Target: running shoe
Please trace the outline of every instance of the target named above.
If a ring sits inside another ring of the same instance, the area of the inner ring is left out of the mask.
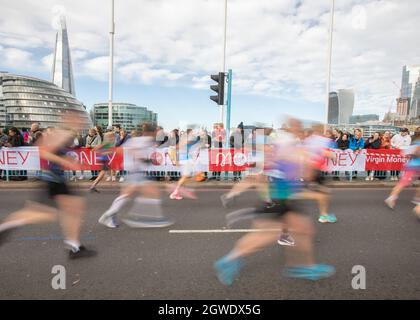
[[[235,224],[240,221],[247,220],[249,220],[257,218],[261,214],[257,213],[257,208],[250,207],[252,208],[245,208],[234,211],[226,215],[226,224],[228,228],[230,228]]]
[[[284,246],[294,246],[295,244],[295,240],[290,235],[286,233],[282,233],[277,241],[278,244]]]
[[[74,259],[85,258],[93,257],[97,255],[97,253],[95,250],[89,249],[83,246],[80,246],[77,250],[71,249],[73,250],[69,250],[69,259],[74,260]]]
[[[197,198],[196,194],[192,190],[185,188],[181,187],[178,192],[181,197],[183,196],[190,199],[196,200]]]
[[[416,197],[412,199],[411,202],[412,204],[416,205],[420,205],[420,198]]]
[[[182,200],[183,198],[178,192],[174,192],[172,193],[171,193],[169,197],[171,198],[169,199],[176,200]]]
[[[395,200],[390,197],[386,198],[388,199],[384,199],[386,200],[384,201],[387,206],[391,209],[394,209],[395,205]]]
[[[283,271],[284,276],[292,278],[304,279],[309,280],[316,281],[321,279],[330,277],[335,274],[335,269],[333,266],[320,264],[314,264],[316,265],[309,266],[293,267],[289,267],[285,268],[284,273]]]
[[[236,279],[239,274],[240,269],[242,265],[242,263],[239,259],[231,260],[226,257],[228,256],[225,256],[220,259],[214,263],[214,269],[216,270],[217,276],[220,282],[225,285],[229,286],[233,284],[234,280]]]
[[[110,182],[111,181],[111,177],[110,176],[106,178],[106,182]]]
[[[100,192],[96,187],[92,187],[89,189],[91,193],[100,193]]]
[[[83,175],[79,177],[78,180],[84,180],[84,176]]]
[[[235,197],[228,197],[227,194],[223,194],[220,198],[223,206],[224,208],[228,208],[230,204],[234,198]]]
[[[174,224],[174,222],[166,219],[154,220],[148,220],[144,219],[144,220],[140,219],[136,220],[128,219],[122,219],[123,222],[128,226],[132,228],[164,228],[170,226]]]
[[[4,230],[0,232],[0,246],[11,240],[10,239],[11,235],[16,228],[11,228]]]
[[[124,177],[120,177],[119,182],[121,183],[125,181]]]
[[[117,222],[116,224],[116,220],[115,216],[107,216],[103,215],[99,218],[98,222],[103,225],[109,228],[117,228],[118,226]]]
[[[337,222],[337,219],[335,215],[333,214],[330,214],[326,215],[320,215],[319,219],[317,220],[321,223],[333,223]]]

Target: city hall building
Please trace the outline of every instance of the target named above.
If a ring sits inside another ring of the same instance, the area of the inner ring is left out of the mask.
[[[52,71],[52,82],[26,76],[16,75],[0,71],[0,127],[17,127],[18,129],[29,128],[32,123],[39,123],[41,128],[52,127],[59,127],[63,122],[63,115],[68,114],[73,114],[79,117],[82,127],[82,131],[86,131],[92,126],[92,122],[88,113],[82,103],[76,99],[74,81],[68,36],[65,18],[61,15],[60,20],[60,27],[56,35],[55,47]]]

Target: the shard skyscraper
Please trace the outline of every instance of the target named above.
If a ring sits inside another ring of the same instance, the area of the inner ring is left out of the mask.
[[[52,82],[58,86],[71,94],[75,97],[75,89],[73,75],[69,43],[65,17],[61,15],[60,20],[60,27],[56,35],[56,39],[54,56],[52,74]]]

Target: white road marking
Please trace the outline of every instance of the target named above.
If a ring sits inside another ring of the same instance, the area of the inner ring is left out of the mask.
[[[204,230],[169,230],[169,233],[178,234],[199,233],[240,233],[259,232],[280,232],[283,230],[281,229],[210,229]]]

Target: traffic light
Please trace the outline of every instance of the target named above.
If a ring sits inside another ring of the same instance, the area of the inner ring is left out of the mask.
[[[211,79],[218,83],[217,85],[211,85],[210,88],[218,94],[216,95],[210,96],[210,99],[214,101],[219,105],[224,105],[224,91],[225,75],[223,72],[219,72],[219,74],[213,75],[211,75]]]

